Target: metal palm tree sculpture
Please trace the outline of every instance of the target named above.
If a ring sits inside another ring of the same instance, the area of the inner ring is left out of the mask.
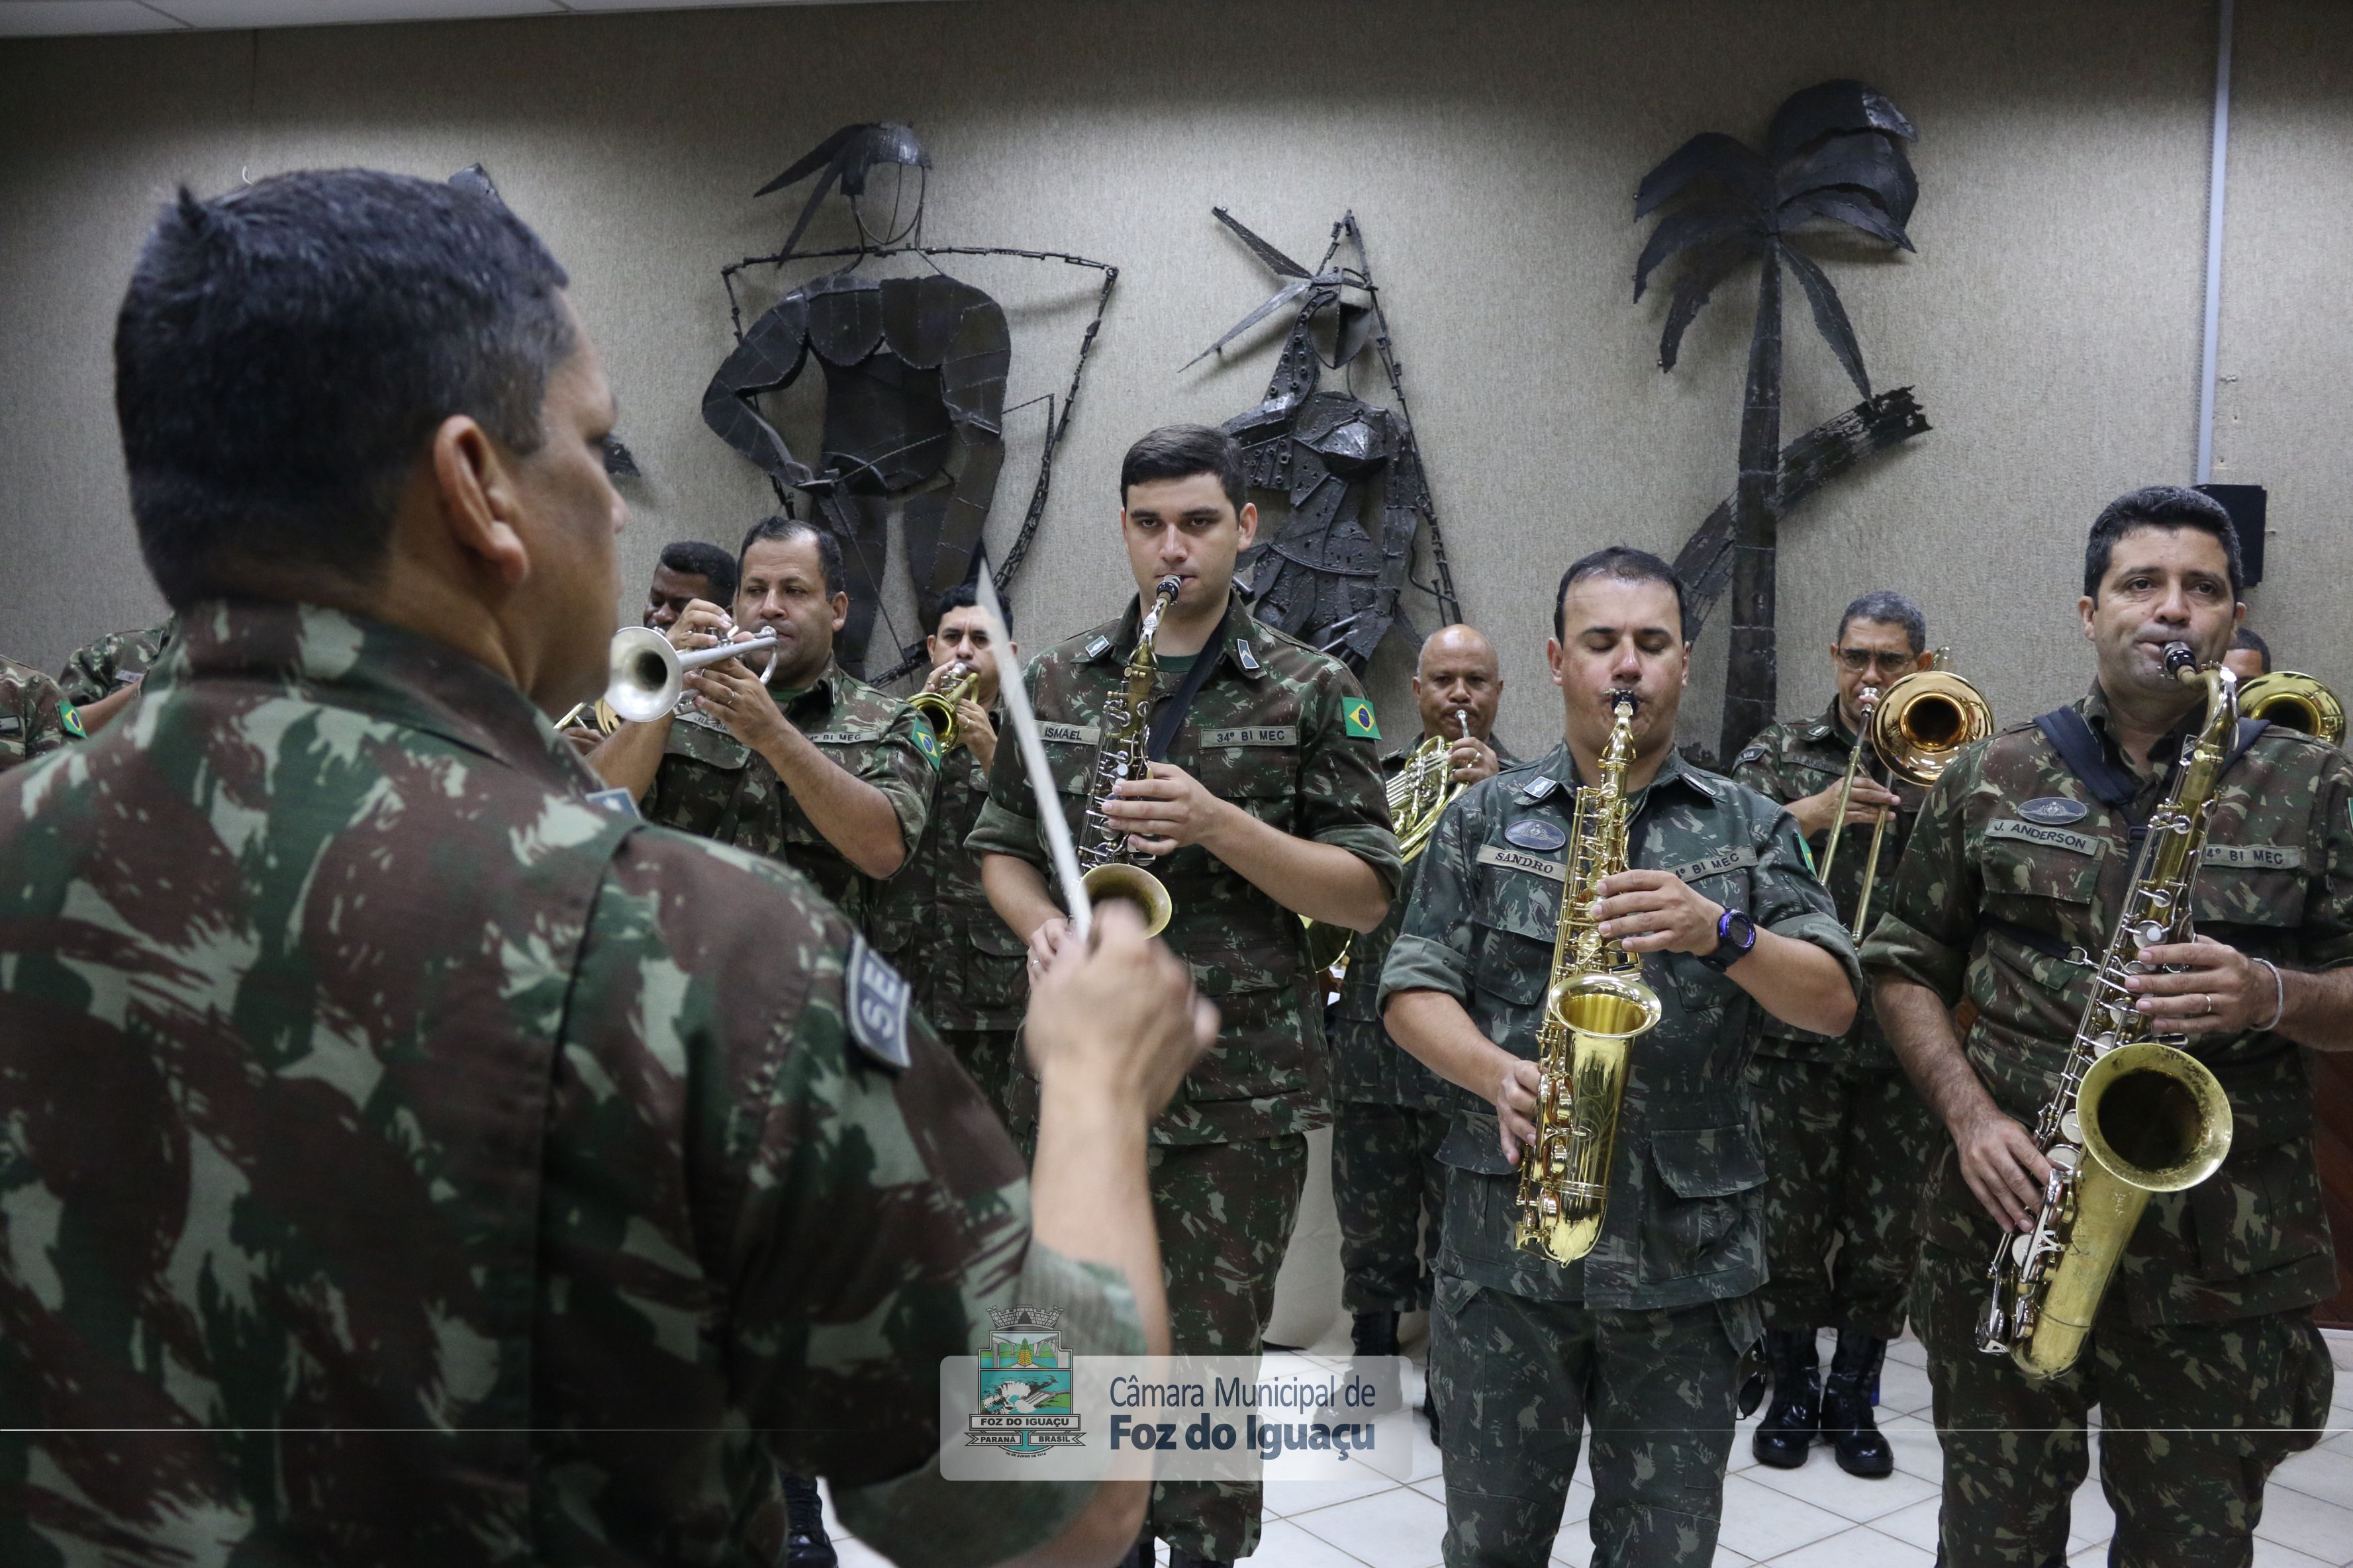
[[[1780,441],[1783,269],[1795,277],[1810,307],[1815,325],[1869,405],[1873,395],[1853,331],[1829,276],[1796,242],[1801,229],[1840,224],[1905,250],[1914,249],[1905,229],[1917,196],[1917,183],[1901,143],[1916,139],[1915,127],[1885,97],[1857,80],[1833,80],[1807,89],[1786,100],[1775,115],[1761,153],[1722,132],[1698,134],[1645,175],[1636,196],[1636,218],[1661,215],[1638,263],[1634,294],[1639,301],[1657,268],[1680,260],[1661,343],[1660,367],[1672,370],[1683,333],[1719,285],[1751,260],[1759,264],[1759,294],[1749,355],[1730,538],[1733,614],[1719,758],[1730,758],[1777,715],[1776,552],[1784,456]]]

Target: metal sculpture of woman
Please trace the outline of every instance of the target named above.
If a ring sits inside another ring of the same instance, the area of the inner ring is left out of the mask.
[[[1105,274],[1095,316],[1079,350],[1082,371],[1117,269],[1077,256],[990,247],[923,246],[921,177],[911,219],[875,231],[860,205],[870,173],[881,164],[927,172],[931,160],[906,125],[869,123],[841,128],[755,195],[764,195],[823,171],[782,251],[724,268],[739,342],[704,392],[704,423],[769,476],[781,497],[798,492],[843,547],[850,616],[839,643],[844,667],[860,673],[881,593],[891,512],[900,513],[914,601],[926,620],[942,593],[970,579],[1004,458],[1004,398],[1011,353],[1006,312],[987,292],[942,272],[884,279],[858,273],[862,260],[902,254],[1012,256],[1095,268]],[[860,227],[858,246],[807,256],[849,258],[846,266],[794,288],[744,331],[733,279],[744,267],[786,263],[824,198],[838,183]],[[794,383],[814,353],[826,382],[823,427],[815,464],[798,458],[756,401]],[[1029,513],[998,577],[1005,588],[1042,510],[1051,461],[1079,383],[1076,370],[1058,421],[1050,408],[1048,439]],[[902,660],[922,655],[921,639],[895,651]],[[912,667],[904,662],[874,679],[884,681]]]

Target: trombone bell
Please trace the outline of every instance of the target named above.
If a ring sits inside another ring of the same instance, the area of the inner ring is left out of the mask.
[[[2347,717],[2342,704],[2327,686],[2310,675],[2280,669],[2247,681],[2238,691],[2241,715],[2315,736],[2329,745],[2342,744],[2347,733]]]
[[[1873,714],[1868,739],[1889,769],[1906,782],[1922,786],[1932,785],[1965,746],[1990,736],[1994,726],[1990,705],[1969,681],[1942,668],[1908,674],[1891,685]]]

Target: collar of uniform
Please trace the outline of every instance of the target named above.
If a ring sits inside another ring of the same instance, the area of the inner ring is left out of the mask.
[[[799,721],[806,717],[824,717],[829,715],[845,700],[844,685],[851,679],[837,662],[829,661],[814,683],[789,697],[779,696],[778,709],[800,727]]]
[[[1223,637],[1218,655],[1238,673],[1253,679],[1264,673],[1268,637],[1252,616],[1238,590],[1229,589],[1229,612],[1223,620]],[[1082,646],[1082,662],[1093,663],[1113,658],[1122,663],[1132,654],[1138,637],[1143,612],[1140,596],[1132,600],[1120,618],[1097,628]]]
[[[1556,795],[1567,801],[1580,784],[1572,754],[1564,740],[1532,766],[1541,780],[1550,781],[1550,787],[1543,787],[1536,780],[1524,785],[1519,793],[1523,800],[1539,800]],[[1651,784],[1634,795],[1638,801],[1661,785],[1682,785],[1712,801],[1716,798],[1715,789],[1702,780],[1697,771],[1684,759],[1679,749],[1671,749]]]
[[[1838,698],[1834,693],[1830,700],[1824,716],[1808,728],[1806,734],[1808,739],[1818,743],[1831,743],[1851,752],[1860,737],[1847,727]]]
[[[493,670],[448,645],[380,621],[319,605],[234,599],[199,604],[179,617],[174,648],[149,679],[158,690],[213,679],[277,680],[299,697],[433,733],[563,790],[591,791],[604,787],[522,692]]]
[[[2151,764],[2151,775],[2161,776],[2168,773],[2180,756],[2184,744],[2201,726],[2205,710],[2202,703],[2193,703],[2179,722],[2154,743],[2149,753],[2139,761]],[[2095,679],[2088,693],[2074,705],[2096,736],[2109,758],[2137,774],[2140,770],[2132,767],[2110,732],[2110,709],[2102,688]]]

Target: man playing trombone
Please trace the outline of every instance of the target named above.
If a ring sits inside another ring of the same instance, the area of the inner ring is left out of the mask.
[[[1758,1294],[1774,1384],[1772,1403],[1752,1442],[1758,1461],[1780,1468],[1801,1466],[1818,1436],[1831,1441],[1839,1466],[1856,1476],[1887,1476],[1894,1456],[1875,1428],[1871,1404],[1885,1343],[1900,1335],[1918,1237],[1916,1207],[1924,1152],[1933,1145],[1935,1128],[1865,1004],[1852,1028],[1840,1037],[1809,1034],[1768,1016],[1747,1070],[1769,1170],[1764,1211],[1771,1278]],[[1854,925],[1868,876],[1894,873],[1922,792],[1888,776],[1867,735],[1870,712],[1894,681],[1930,664],[1924,614],[1907,595],[1883,590],[1859,596],[1844,612],[1830,651],[1835,693],[1825,713],[1772,724],[1738,755],[1732,776],[1787,807],[1808,840],[1843,921]],[[1816,1331],[1826,1326],[1840,1335],[1827,1385],[1820,1378]]]

